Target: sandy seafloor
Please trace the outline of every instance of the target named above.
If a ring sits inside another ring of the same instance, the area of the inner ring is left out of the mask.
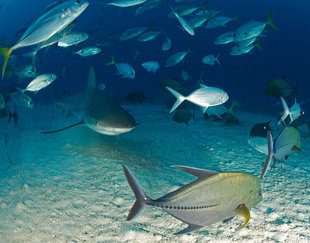
[[[263,190],[263,201],[251,210],[251,220],[245,228],[237,229],[244,219],[238,216],[226,224],[220,222],[189,234],[177,236],[172,234],[186,227],[185,224],[158,208],[150,208],[135,221],[127,222],[126,218],[135,199],[123,173],[121,165],[126,164],[135,175],[148,195],[155,199],[195,179],[186,173],[170,167],[170,165],[184,165],[221,171],[243,171],[259,175],[265,159],[264,155],[252,149],[247,143],[248,133],[254,123],[267,121],[271,117],[246,113],[239,113],[241,126],[227,127],[220,123],[201,120],[191,121],[189,126],[179,124],[167,119],[167,108],[149,105],[127,107],[140,125],[131,132],[117,137],[110,137],[98,134],[85,127],[79,127],[56,134],[42,135],[40,131],[58,128],[75,121],[74,117],[66,118],[59,110],[55,119],[51,120],[52,105],[36,105],[34,109],[20,112],[18,129],[8,124],[6,118],[0,120],[2,138],[5,131],[9,135],[8,152],[13,164],[8,163],[5,153],[1,146],[0,203],[0,242],[181,242],[310,242],[310,138],[308,130],[302,133],[302,153],[297,153],[268,173],[262,184]]]

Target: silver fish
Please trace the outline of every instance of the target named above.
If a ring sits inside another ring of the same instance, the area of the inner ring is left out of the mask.
[[[66,48],[67,47],[74,45],[76,45],[88,39],[89,35],[86,33],[74,31],[72,31],[66,35],[58,41],[57,46]]]
[[[75,53],[83,57],[88,56],[96,55],[97,54],[101,52],[101,49],[97,47],[86,47],[76,52]]]
[[[49,73],[47,74],[43,74],[38,76],[28,84],[28,86],[24,89],[22,89],[16,88],[23,93],[26,91],[37,92],[42,89],[46,87],[52,83],[57,77],[55,74]]]
[[[250,213],[249,209],[259,204],[262,200],[261,186],[257,177],[251,174],[243,172],[227,172],[221,173],[214,171],[206,170],[184,166],[172,166],[198,177],[198,179],[176,190],[169,193],[158,199],[154,200],[145,194],[138,181],[127,167],[123,165],[123,169],[128,182],[136,197],[136,200],[126,220],[131,220],[137,217],[147,208],[151,206],[161,208],[176,218],[189,225],[188,227],[175,234],[182,234],[197,230],[205,226],[213,224],[220,221],[226,221],[238,215],[244,216],[245,222],[239,228],[244,227],[248,222],[250,218]]]

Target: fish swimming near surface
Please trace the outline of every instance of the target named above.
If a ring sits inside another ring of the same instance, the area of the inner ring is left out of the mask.
[[[221,89],[214,87],[209,87],[205,85],[201,84],[200,83],[200,88],[194,91],[190,94],[188,96],[184,96],[169,87],[166,87],[170,93],[174,95],[177,99],[170,111],[170,113],[174,111],[184,100],[187,100],[201,107],[202,107],[203,114],[205,111],[206,113],[207,108],[211,106],[214,106],[219,105],[225,103],[228,99],[229,98],[227,93]]]
[[[268,155],[263,167],[260,178],[260,180],[263,179],[267,172],[271,167],[271,163],[272,159],[274,160],[273,167],[277,161],[283,159],[287,160],[290,154],[294,152],[302,152],[301,147],[301,136],[299,130],[294,127],[286,126],[283,122],[281,123],[285,126],[274,142],[273,141],[272,135],[270,131],[267,131],[268,147]]]
[[[125,110],[111,98],[108,95],[104,90],[99,89],[96,87],[95,72],[93,67],[90,67],[87,90],[70,96],[66,96],[58,100],[54,97],[55,101],[55,105],[68,109],[74,115],[80,119],[80,121],[70,126],[55,130],[56,131],[40,132],[43,134],[53,133],[65,130],[70,128],[84,125],[98,133],[108,135],[117,135],[128,132],[135,128],[136,124],[135,119]]]
[[[19,41],[13,46],[9,48],[5,47],[0,48],[0,54],[4,56],[4,60],[2,72],[2,78],[3,78],[8,60],[11,53],[15,50],[23,47],[41,44],[51,38],[55,34],[63,29],[77,18],[87,7],[89,3],[83,0],[71,0],[58,5],[44,14],[35,22],[29,27]]]
[[[104,65],[115,65],[116,68],[118,72],[117,74],[119,74],[123,76],[123,78],[135,79],[135,71],[133,67],[127,63],[115,63],[115,60],[113,54],[112,56],[112,60]]]
[[[281,97],[286,98],[293,92],[291,91],[295,91],[296,94],[297,86],[297,82],[294,88],[284,77],[282,78],[281,78],[269,81],[265,89],[265,94],[279,98]]]
[[[171,192],[156,200],[151,199],[143,190],[138,181],[127,167],[123,164],[123,169],[128,182],[136,197],[136,200],[127,218],[128,221],[137,218],[147,208],[152,206],[160,208],[167,212],[174,217],[189,225],[188,227],[175,234],[182,234],[187,233],[215,223],[221,221],[226,222],[238,215],[243,216],[246,220],[239,228],[244,227],[249,221],[250,217],[250,213],[249,209],[259,204],[262,200],[262,194],[260,182],[257,177],[251,174],[243,172],[219,172],[184,166],[172,166],[198,177],[198,179],[176,190]]]

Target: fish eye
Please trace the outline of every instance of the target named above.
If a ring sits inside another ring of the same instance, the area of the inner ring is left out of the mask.
[[[31,101],[29,101],[29,104],[32,105],[34,103]]]
[[[262,192],[260,190],[257,195],[259,197],[263,196],[262,195]]]

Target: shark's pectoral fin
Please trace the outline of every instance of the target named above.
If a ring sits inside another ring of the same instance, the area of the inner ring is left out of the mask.
[[[188,233],[192,231],[197,230],[203,227],[204,226],[192,224],[189,224],[188,227],[176,233],[173,233],[176,235]]]
[[[235,213],[238,215],[243,216],[245,220],[243,224],[239,227],[237,228],[239,229],[244,228],[242,227],[246,226],[250,219],[250,213],[249,209],[244,205],[246,204],[241,204],[235,209]]]
[[[82,121],[79,122],[74,124],[66,127],[51,131],[47,131],[39,132],[42,134],[48,134],[60,132],[71,128],[79,126],[84,125],[84,122]]]

